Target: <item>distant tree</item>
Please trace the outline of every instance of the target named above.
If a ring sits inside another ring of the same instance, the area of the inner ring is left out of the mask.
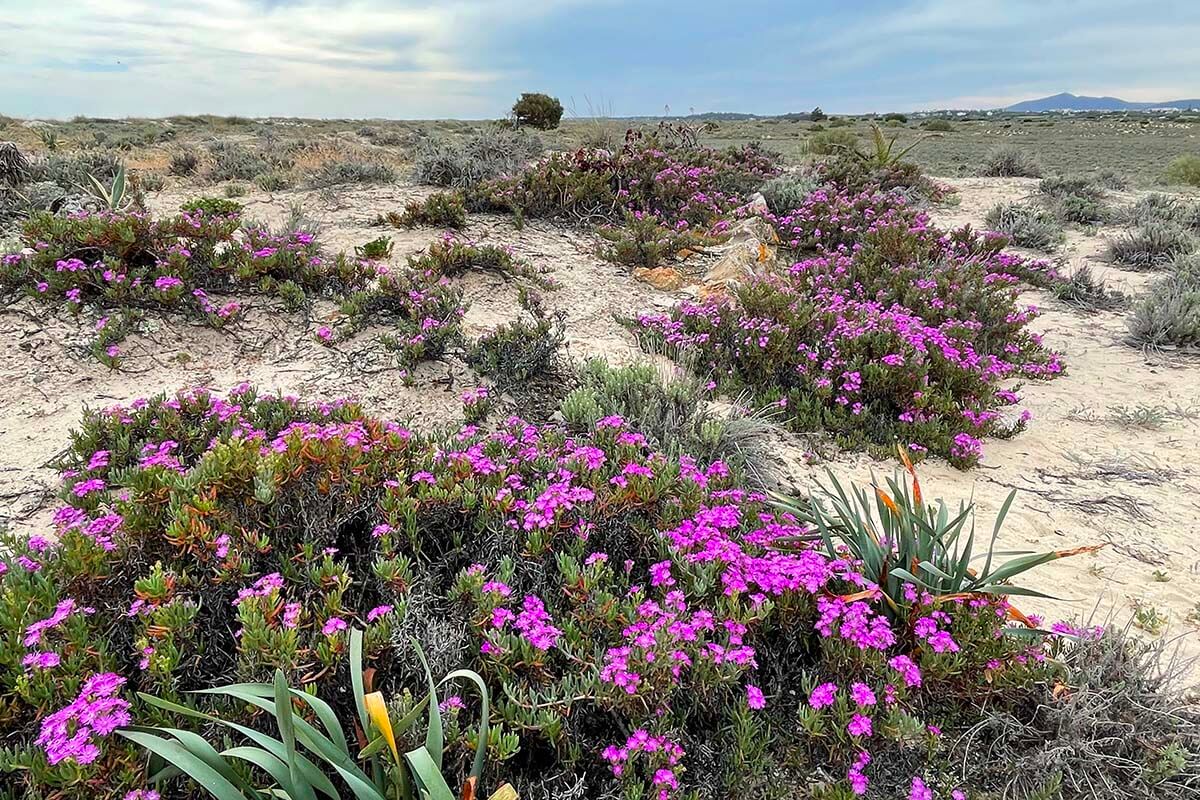
[[[563,107],[558,99],[542,93],[523,93],[511,110],[518,124],[532,127],[542,130],[550,130],[558,127],[563,113]]]
[[[827,115],[822,110],[819,106],[813,109],[809,116],[811,121],[815,122],[819,122],[826,119]]]

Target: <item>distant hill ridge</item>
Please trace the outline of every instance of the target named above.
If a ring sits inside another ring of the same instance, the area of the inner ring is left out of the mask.
[[[1165,108],[1173,108],[1181,110],[1200,109],[1200,99],[1188,99],[1157,102],[1133,102],[1107,96],[1100,97],[1075,95],[1070,93],[1061,93],[1051,96],[1023,101],[1006,107],[1004,111],[1031,112],[1068,110],[1075,111],[1100,111],[1141,110]]]

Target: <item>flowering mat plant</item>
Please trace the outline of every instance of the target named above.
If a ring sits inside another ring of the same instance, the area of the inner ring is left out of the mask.
[[[465,667],[480,673],[492,693],[489,769],[520,787],[538,776],[573,775],[597,795],[641,798],[771,796],[780,785],[854,795],[903,783],[905,795],[963,797],[991,774],[951,777],[947,733],[972,726],[982,705],[1016,714],[1048,698],[1066,652],[1101,633],[1064,627],[1031,637],[999,592],[942,597],[907,583],[895,608],[851,558],[796,544],[814,528],[745,486],[728,464],[662,456],[619,416],[604,417],[581,436],[511,418],[496,426],[428,435],[367,415],[354,402],[315,403],[260,394],[245,384],[225,396],[201,388],[87,413],[59,464],[64,481],[53,536],[7,542],[0,581],[0,710],[8,782],[39,797],[148,797],[142,754],[111,733],[127,725],[178,724],[160,709],[136,700],[132,690],[255,724],[245,707],[191,691],[233,681],[266,681],[275,670],[326,700],[349,728],[356,710],[345,692],[350,630],[363,627],[366,671],[402,717],[423,685],[405,637],[420,641],[435,669]],[[475,750],[470,735],[451,724],[445,759],[465,768]],[[473,701],[455,696],[443,704],[451,718]]]

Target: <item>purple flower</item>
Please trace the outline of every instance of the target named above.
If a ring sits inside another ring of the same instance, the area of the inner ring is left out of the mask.
[[[856,682],[851,685],[850,691],[852,700],[860,707],[869,707],[875,705],[877,701],[874,692],[865,684],[861,682]]]
[[[384,604],[376,607],[368,611],[367,618],[368,623],[374,622],[381,617],[391,613],[395,608],[391,605]]]
[[[324,624],[322,628],[322,634],[326,636],[332,636],[346,630],[348,626],[346,621],[338,617],[330,617]]]
[[[815,709],[820,709],[832,705],[834,701],[838,688],[834,683],[828,682],[815,687],[810,694],[809,699],[809,703]]]
[[[871,736],[873,732],[872,722],[871,718],[859,713],[855,713],[847,725],[847,731],[854,736]]]
[[[764,695],[760,688],[754,685],[747,685],[746,688],[748,705],[751,709],[758,710],[765,708],[766,702]]]
[[[81,764],[91,763],[99,757],[100,751],[95,739],[109,735],[116,729],[130,724],[129,703],[116,695],[126,679],[113,673],[104,673],[91,676],[84,684],[75,700],[70,704],[44,718],[36,741],[45,750],[49,764],[54,765],[68,759]]]

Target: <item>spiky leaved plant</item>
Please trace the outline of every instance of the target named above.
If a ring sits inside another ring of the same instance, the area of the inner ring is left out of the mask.
[[[1038,566],[1063,557],[1094,551],[1103,545],[1040,553],[995,550],[999,532],[1017,492],[1010,492],[997,515],[986,551],[976,555],[974,505],[961,502],[954,512],[941,499],[926,503],[914,468],[903,449],[897,447],[911,480],[911,486],[898,476],[887,479],[885,489],[873,483],[870,489],[852,486],[848,492],[830,471],[828,486],[820,485],[820,495],[801,500],[777,496],[775,504],[815,528],[815,533],[803,539],[822,542],[830,558],[848,557],[861,564],[861,573],[878,585],[890,616],[905,617],[905,584],[930,592],[935,604],[973,595],[1015,595],[1048,597],[1039,591],[1010,584],[1009,580]],[[1016,556],[993,568],[996,555]],[[981,570],[970,566],[981,557],[985,558]],[[1023,615],[1013,609],[1013,617],[1024,621]]]
[[[30,164],[14,142],[0,142],[0,184],[6,184],[13,187],[19,186],[28,179],[30,172]]]
[[[315,800],[318,793],[332,800],[472,800],[477,796],[486,761],[490,711],[489,694],[483,678],[471,670],[456,670],[436,683],[418,643],[412,642],[425,673],[428,692],[404,718],[392,724],[381,692],[365,693],[362,630],[353,630],[350,637],[351,681],[358,717],[368,744],[354,757],[334,708],[314,695],[288,686],[283,670],[276,670],[273,683],[244,683],[203,690],[197,694],[223,695],[234,701],[254,706],[275,720],[279,737],[140,692],[138,697],[156,708],[227,727],[254,743],[219,751],[199,734],[178,728],[130,726],[117,733],[151,752],[151,783],[183,775],[220,800],[247,800],[267,794],[285,800]],[[443,774],[444,733],[437,692],[439,684],[467,680],[480,692],[481,708],[475,756],[469,776],[456,795]],[[426,743],[401,755],[395,738],[416,723],[423,711],[427,711]],[[240,760],[264,772],[273,781],[269,789],[258,789],[232,763]],[[320,724],[320,729],[294,713],[295,702],[306,704]],[[488,800],[516,800],[516,792],[505,783]],[[340,790],[325,772],[331,769],[345,786]],[[379,755],[391,751],[391,761],[380,760]]]

